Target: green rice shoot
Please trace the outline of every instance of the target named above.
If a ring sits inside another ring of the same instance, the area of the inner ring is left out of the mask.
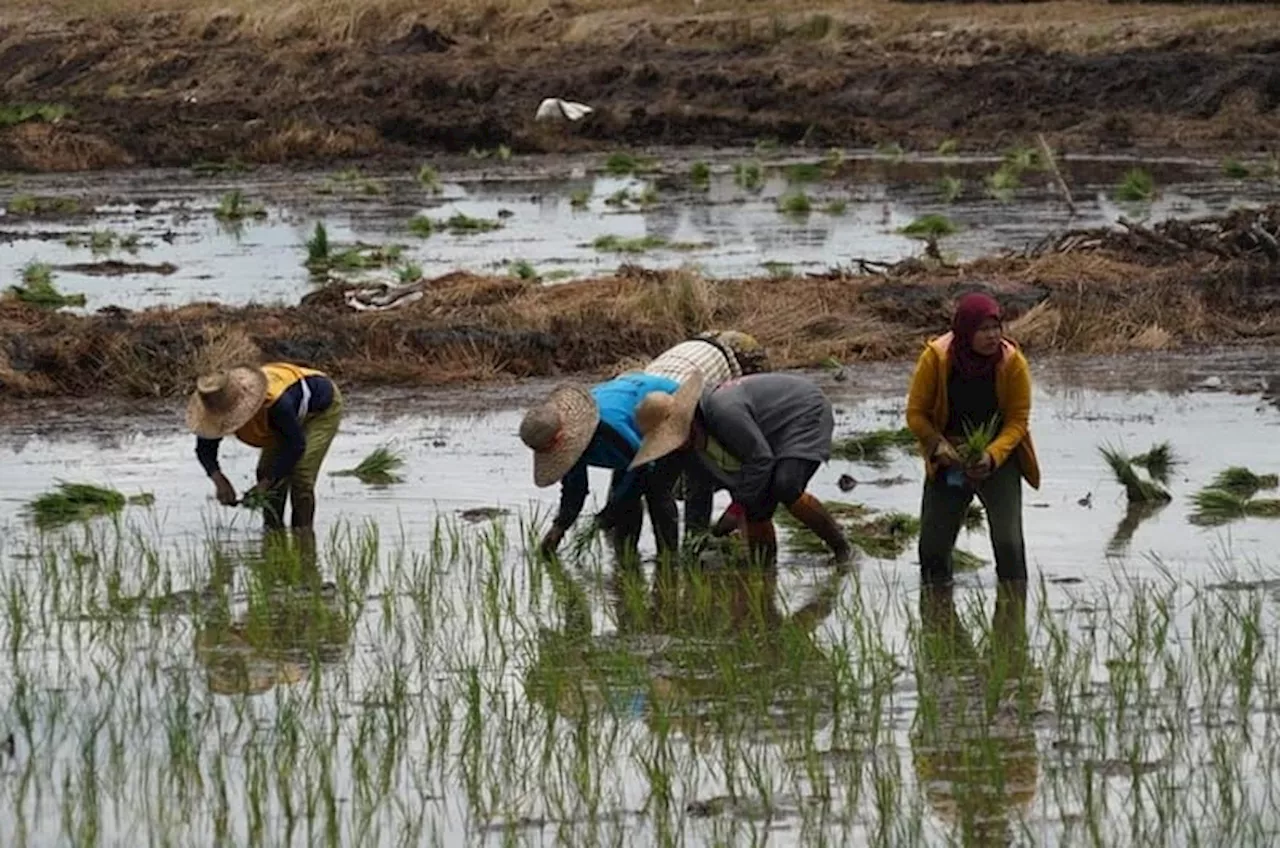
[[[1182,464],[1169,442],[1165,441],[1154,445],[1145,453],[1133,457],[1129,460],[1133,465],[1145,468],[1153,479],[1161,483],[1167,483],[1172,470]]]
[[[1131,460],[1119,450],[1107,446],[1103,446],[1098,449],[1111,469],[1116,479],[1125,489],[1129,503],[1163,503],[1171,500],[1171,495],[1156,482],[1142,478],[1136,471]]]
[[[368,485],[384,486],[403,482],[403,478],[396,473],[404,464],[404,458],[386,446],[379,446],[370,453],[354,468],[333,472],[332,476],[341,477],[354,477]]]
[[[882,464],[886,462],[891,449],[909,450],[917,446],[917,438],[907,427],[895,430],[889,429],[861,432],[842,439],[835,440],[832,445],[832,456],[835,458],[871,464]]]
[[[1246,467],[1232,466],[1219,473],[1212,481],[1208,488],[1231,493],[1243,498],[1251,497],[1260,490],[1277,488],[1280,483],[1280,479],[1275,475],[1262,475],[1256,474]]]
[[[27,511],[38,528],[46,529],[120,512],[127,504],[148,505],[155,501],[151,494],[141,494],[131,498],[118,491],[90,484],[60,482],[55,490],[39,496],[28,504]]]
[[[999,433],[1000,427],[1000,418],[994,415],[991,419],[976,427],[966,422],[963,428],[963,440],[957,447],[961,460],[967,465],[973,465],[981,460]]]

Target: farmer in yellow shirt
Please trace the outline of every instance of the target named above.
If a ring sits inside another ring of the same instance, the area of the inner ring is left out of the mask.
[[[315,510],[315,486],[319,470],[340,423],[343,403],[340,391],[327,374],[279,361],[256,367],[237,367],[200,377],[187,409],[187,426],[197,437],[197,457],[216,487],[218,500],[225,505],[237,504],[236,490],[220,469],[217,457],[221,439],[234,434],[240,441],[262,450],[257,469],[257,483],[245,496],[265,495],[264,520],[267,529],[281,528],[287,499],[292,502],[292,526],[299,530],[313,527]]]

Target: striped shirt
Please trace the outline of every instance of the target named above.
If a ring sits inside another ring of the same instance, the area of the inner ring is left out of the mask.
[[[728,380],[742,376],[740,367],[731,353],[708,341],[702,340],[687,340],[669,349],[657,357],[644,368],[644,373],[667,377],[681,384],[695,372],[701,372],[706,389],[713,388]]]

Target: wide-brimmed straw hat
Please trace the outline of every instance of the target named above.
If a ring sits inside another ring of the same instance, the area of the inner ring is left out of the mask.
[[[688,438],[696,409],[704,388],[704,377],[699,371],[686,378],[674,395],[663,392],[652,392],[646,395],[636,409],[635,415],[637,426],[644,438],[630,467],[632,469],[659,459],[681,448]]]
[[[599,421],[599,411],[595,400],[587,390],[573,384],[566,384],[556,388],[542,404],[527,411],[521,423],[519,431],[521,440],[534,452],[534,483],[539,487],[549,486],[560,480],[572,468],[588,447]]]
[[[213,439],[231,435],[251,420],[261,407],[267,391],[267,378],[259,368],[239,366],[198,377],[196,389],[189,401],[186,414],[186,422],[189,429],[199,437]]]

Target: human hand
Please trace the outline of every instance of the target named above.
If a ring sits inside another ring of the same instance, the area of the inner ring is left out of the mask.
[[[940,439],[933,452],[933,458],[935,462],[944,467],[958,466],[963,464],[961,459],[954,446],[945,439]]]
[[[552,525],[540,542],[539,549],[540,553],[546,556],[552,556],[556,551],[564,536],[564,529],[556,525]]]
[[[237,494],[234,487],[226,477],[220,472],[213,474],[212,479],[215,485],[217,499],[223,506],[235,506],[238,502]]]
[[[981,458],[976,462],[969,465],[966,469],[966,475],[972,480],[977,481],[981,481],[990,477],[994,470],[995,466],[993,457],[988,453],[984,452]]]

